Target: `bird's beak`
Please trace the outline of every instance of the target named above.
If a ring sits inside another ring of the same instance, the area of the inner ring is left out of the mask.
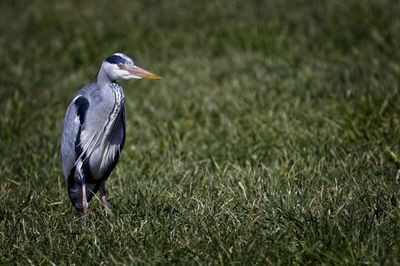
[[[122,69],[123,68],[133,75],[148,79],[155,80],[160,80],[161,78],[161,77],[142,68],[134,65],[122,65]]]

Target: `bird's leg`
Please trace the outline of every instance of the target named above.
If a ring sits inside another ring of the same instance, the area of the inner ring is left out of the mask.
[[[106,214],[111,216],[113,215],[111,209],[109,202],[108,204],[107,195],[107,191],[105,187],[105,180],[103,180],[100,185],[99,189],[101,200],[102,203],[105,208]]]
[[[83,216],[83,224],[86,225],[88,224],[89,220],[88,214],[89,215],[88,211],[88,207],[89,205],[87,201],[86,188],[86,186],[84,182],[82,185],[82,198]]]

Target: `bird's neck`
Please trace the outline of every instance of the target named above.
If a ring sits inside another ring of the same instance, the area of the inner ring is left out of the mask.
[[[114,81],[110,79],[110,78],[106,72],[103,67],[101,67],[98,74],[97,78],[97,82],[100,86],[101,88],[110,83]]]
[[[108,93],[112,92],[112,94],[114,98],[114,103],[110,115],[109,113],[108,123],[106,124],[105,133],[106,138],[112,137],[115,131],[115,126],[118,121],[120,121],[122,114],[123,116],[124,108],[124,95],[122,87],[116,83],[110,83],[109,86],[110,90],[103,90],[103,93]],[[109,95],[111,94],[106,94]]]

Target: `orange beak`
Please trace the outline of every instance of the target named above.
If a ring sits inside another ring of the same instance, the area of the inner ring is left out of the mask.
[[[161,78],[161,77],[142,68],[134,65],[126,65],[124,64],[120,67],[126,70],[130,73],[136,76],[137,76],[148,79],[155,80],[160,80]]]

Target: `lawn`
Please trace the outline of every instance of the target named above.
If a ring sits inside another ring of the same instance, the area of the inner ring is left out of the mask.
[[[0,9],[0,264],[101,264],[296,264],[400,264],[400,96],[400,2],[385,0],[208,1],[1,1]],[[86,228],[75,215],[66,193],[60,162],[60,136],[64,113],[75,93],[83,86],[94,81],[102,60],[114,52],[122,52],[134,58],[137,64],[164,77],[161,81],[136,80],[123,82],[128,135],[122,158],[107,183],[114,217],[107,216],[97,197],[90,204],[90,223]]]

